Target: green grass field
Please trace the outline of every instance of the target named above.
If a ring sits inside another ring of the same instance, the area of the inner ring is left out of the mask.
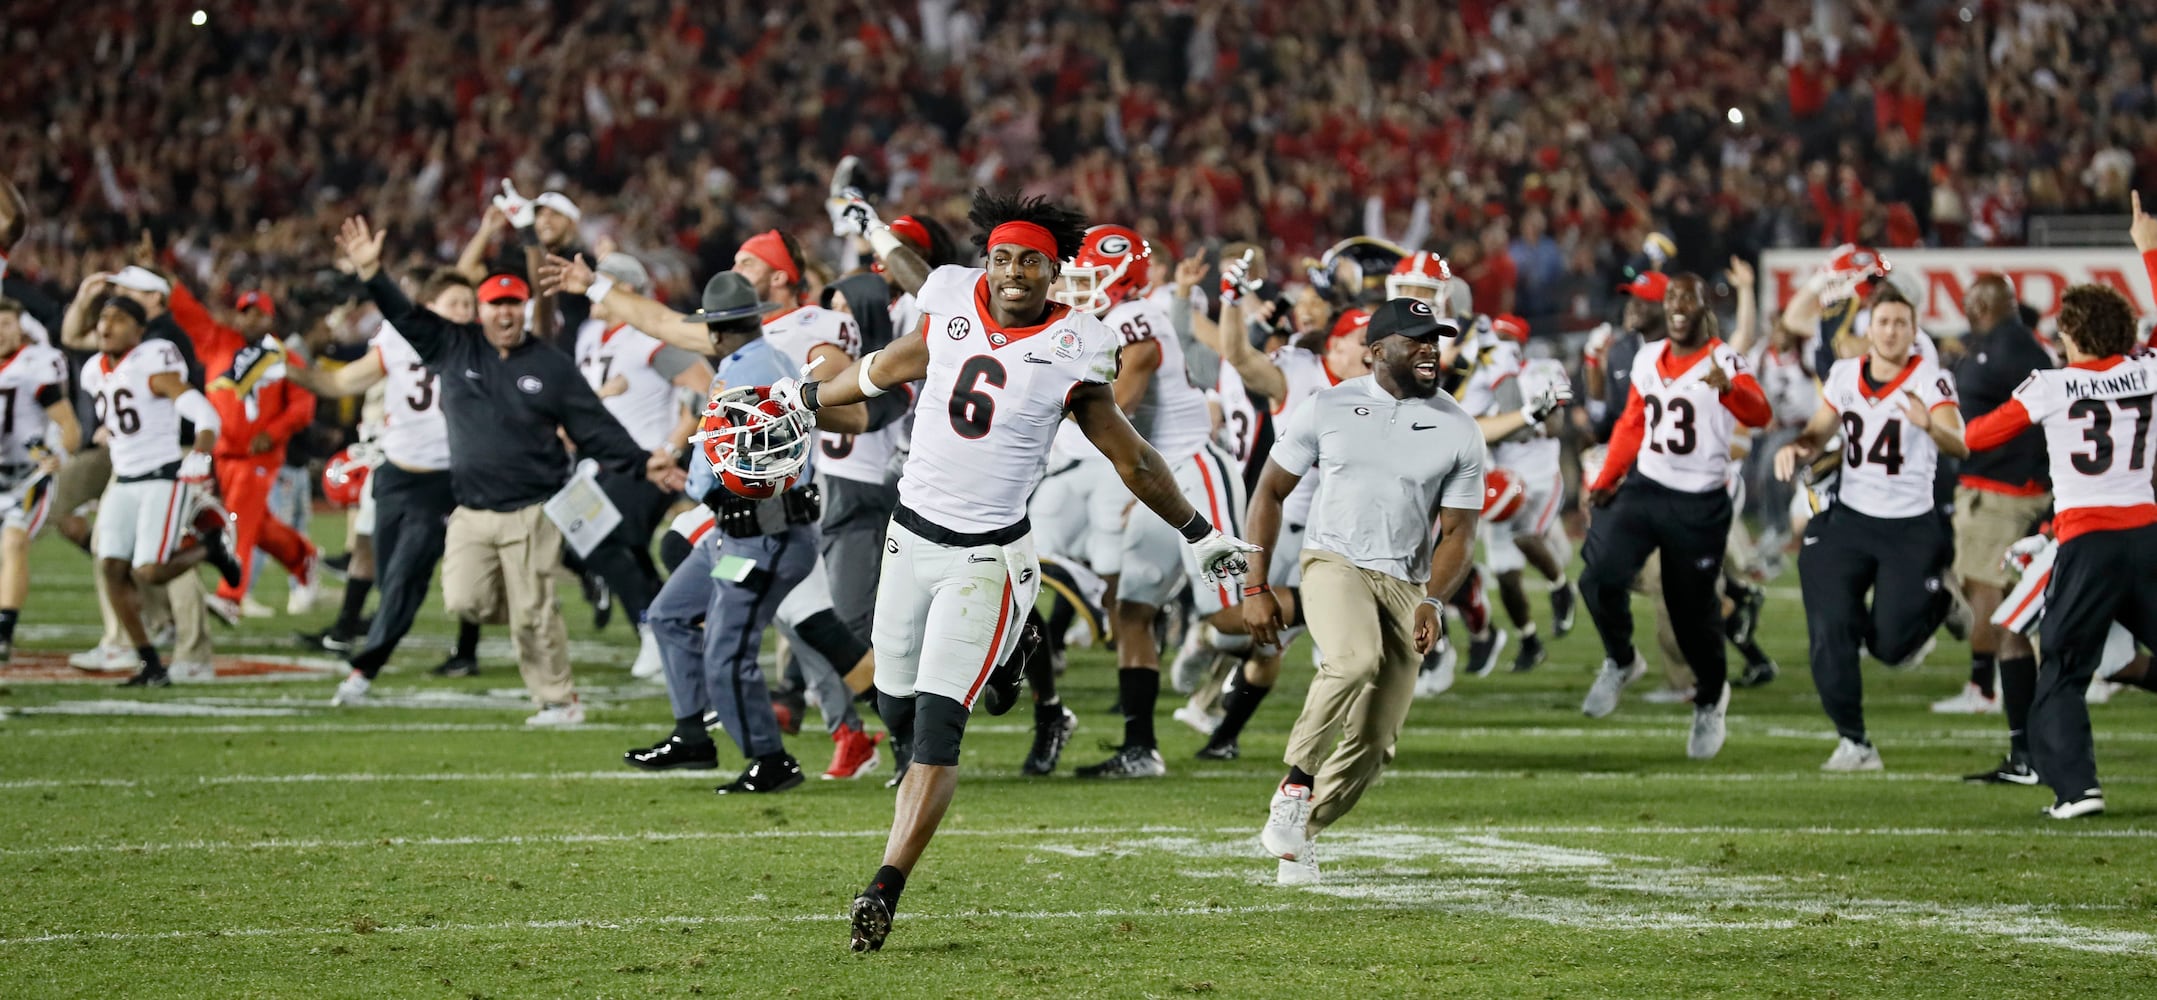
[[[2069,824],[2040,819],[2046,791],[1965,786],[1955,777],[1995,761],[2005,742],[2000,717],[1935,717],[1925,706],[1962,683],[1963,650],[1946,644],[1918,671],[1868,670],[1870,719],[1889,769],[1884,775],[1821,775],[1833,739],[1805,673],[1801,610],[1785,577],[1764,626],[1783,679],[1734,699],[1727,749],[1707,764],[1684,758],[1685,708],[1629,702],[1605,721],[1578,715],[1596,648],[1586,620],[1536,673],[1463,679],[1450,695],[1416,705],[1390,776],[1320,842],[1326,881],[1308,889],[1279,889],[1254,840],[1309,668],[1301,649],[1231,765],[1193,762],[1201,738],[1159,713],[1171,777],[1143,784],[1085,784],[1067,776],[1121,730],[1106,712],[1115,681],[1103,654],[1075,654],[1064,688],[1082,723],[1060,777],[1019,779],[1027,716],[975,720],[958,801],[907,894],[891,943],[873,957],[847,953],[843,906],[876,865],[891,807],[881,777],[743,801],[710,794],[725,772],[649,777],[623,767],[620,752],[663,734],[669,723],[660,689],[630,681],[626,629],[594,635],[581,600],[566,598],[593,723],[575,732],[525,732],[514,664],[492,630],[482,677],[449,683],[426,677],[449,631],[437,611],[377,687],[387,706],[331,710],[331,680],[205,685],[126,695],[103,684],[8,684],[0,697],[0,997],[780,997],[2007,996],[2156,995],[2157,700],[2133,690],[2094,710],[2112,813]],[[96,640],[87,561],[51,539],[41,542],[23,646],[74,651]],[[218,634],[224,650],[292,653],[282,618]],[[791,747],[816,772],[831,750],[813,725]],[[81,714],[134,707],[219,715]],[[262,594],[281,606],[281,575]]]

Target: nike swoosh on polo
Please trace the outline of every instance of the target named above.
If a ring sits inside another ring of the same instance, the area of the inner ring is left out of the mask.
[[[1815,544],[1819,540],[1815,537],[1808,537],[1803,539],[1802,545],[1809,546]]]
[[[1415,424],[1411,423],[1411,429],[1419,431],[1422,430],[1436,429],[1437,425],[1427,425]]]

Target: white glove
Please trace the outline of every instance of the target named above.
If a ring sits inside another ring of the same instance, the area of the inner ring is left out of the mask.
[[[1595,328],[1590,334],[1583,348],[1584,354],[1599,356],[1606,352],[1614,333],[1613,325],[1606,322]]]
[[[1225,306],[1235,305],[1244,297],[1256,292],[1258,284],[1250,279],[1249,274],[1252,264],[1252,253],[1247,251],[1243,257],[1224,264],[1222,268],[1219,289],[1221,302]]]
[[[1216,529],[1192,545],[1204,579],[1209,582],[1223,582],[1245,574],[1249,567],[1245,555],[1252,552],[1262,551],[1262,547],[1236,538]]]
[[[492,199],[492,204],[504,214],[516,229],[530,228],[534,223],[536,215],[536,206],[532,201],[518,194],[512,181],[506,178],[501,181],[502,193]]]
[[[2020,575],[2037,556],[2053,543],[2052,539],[2041,534],[2024,537],[2012,544],[2003,555],[2002,566]]]
[[[212,457],[209,453],[198,451],[189,451],[182,461],[178,473],[179,481],[192,485],[204,484],[212,478],[214,470]]]
[[[871,230],[886,226],[858,189],[848,188],[827,200],[825,206],[832,223],[834,235],[843,237],[852,236],[867,237]]]
[[[1540,425],[1552,412],[1570,402],[1572,398],[1572,389],[1569,382],[1562,381],[1551,383],[1535,396],[1522,411],[1530,424]]]
[[[800,392],[802,384],[802,380],[791,377],[783,377],[767,387],[767,398],[777,402],[790,411],[806,411]]]

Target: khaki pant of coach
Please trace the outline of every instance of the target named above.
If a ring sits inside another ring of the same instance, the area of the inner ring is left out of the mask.
[[[569,702],[574,691],[567,649],[566,625],[557,607],[553,577],[560,564],[562,541],[558,528],[546,517],[540,504],[514,511],[500,512],[458,507],[447,524],[442,569],[444,599],[448,612],[461,620],[483,624],[505,606],[523,680],[532,696],[545,705]]]
[[[1338,554],[1306,547],[1301,554],[1303,614],[1313,641],[1324,655],[1289,740],[1284,762],[1316,776],[1308,831],[1314,836],[1349,811],[1379,774],[1408,715],[1421,658],[1413,646],[1414,610],[1424,596],[1422,586],[1356,566]]]

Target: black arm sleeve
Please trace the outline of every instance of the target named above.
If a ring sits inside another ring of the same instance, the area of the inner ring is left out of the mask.
[[[468,332],[476,336],[478,332],[477,324],[460,325],[451,323],[430,310],[418,308],[403,292],[385,270],[378,270],[375,276],[364,283],[368,293],[384,317],[413,348],[423,361],[432,364],[442,359],[462,334]]]
[[[555,416],[560,426],[576,447],[579,458],[591,458],[608,471],[635,477],[643,477],[649,453],[638,446],[589,386],[566,355],[544,348],[560,360],[559,369],[548,381],[562,387],[554,399]]]

